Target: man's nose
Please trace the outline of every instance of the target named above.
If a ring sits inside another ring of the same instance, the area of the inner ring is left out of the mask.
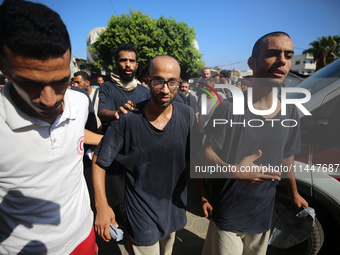
[[[285,65],[287,60],[284,52],[281,52],[279,56],[278,57],[278,62],[282,64],[280,65]]]
[[[128,59],[125,63],[126,68],[127,67],[130,67],[131,65],[131,63]]]
[[[55,105],[57,101],[57,97],[55,91],[52,87],[47,85],[47,87],[46,85],[42,91],[41,90],[40,97],[40,102],[47,106],[48,107],[50,107]]]
[[[164,94],[169,94],[170,92],[169,86],[167,82],[166,82],[161,90]]]

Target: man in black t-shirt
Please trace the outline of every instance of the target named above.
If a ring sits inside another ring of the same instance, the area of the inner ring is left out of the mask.
[[[102,132],[105,133],[110,123],[118,118],[120,112],[127,113],[128,111],[133,109],[133,105],[150,98],[149,90],[137,82],[135,77],[138,66],[138,52],[134,45],[127,43],[118,46],[115,52],[115,63],[116,69],[111,75],[111,79],[102,84],[99,89],[99,95],[98,116],[102,123]],[[124,197],[124,177],[118,164],[115,161],[107,172],[106,184],[107,193],[115,195],[109,197],[109,204],[118,214],[119,210],[119,206],[122,202]]]
[[[95,229],[97,233],[103,240],[107,241],[111,239],[109,232],[110,223],[118,226],[114,213],[108,204],[105,192],[105,168],[111,165],[114,160],[120,164],[124,170],[126,176],[125,193],[125,204],[128,223],[129,249],[138,254],[171,254],[176,231],[184,227],[186,223],[185,207],[187,203],[186,198],[186,159],[189,143],[189,131],[195,122],[193,110],[187,105],[174,101],[180,81],[180,66],[174,58],[166,55],[154,57],[149,66],[149,76],[147,80],[152,98],[136,105],[135,110],[123,115],[117,120],[112,122],[100,144],[95,151],[93,170],[93,176],[97,214],[95,222]]]
[[[138,52],[134,45],[127,43],[118,46],[115,52],[115,60],[116,70],[111,75],[111,80],[103,83],[100,87],[99,98],[100,98],[98,111],[98,115],[104,125],[109,125],[114,120],[119,117],[119,113],[122,112],[127,113],[126,108],[130,110],[134,109],[126,103],[130,101],[135,104],[150,98],[148,89],[138,83],[135,77],[138,66]]]
[[[288,192],[297,208],[308,207],[308,203],[298,194],[293,171],[280,174],[277,169],[285,169],[292,170],[294,156],[300,151],[300,138],[296,105],[287,105],[287,115],[281,114],[281,100],[272,91],[281,86],[291,67],[291,60],[294,53],[294,45],[289,36],[283,32],[273,32],[262,37],[255,43],[252,54],[247,63],[253,71],[253,85],[252,94],[245,93],[245,102],[248,102],[247,95],[252,96],[252,108],[244,107],[244,114],[240,115],[233,114],[236,98],[223,101],[223,104],[217,107],[204,131],[208,138],[205,143],[202,152],[206,165],[220,165],[230,170],[224,179],[217,179],[213,181],[211,198],[209,198],[202,182],[200,186],[202,194],[203,209],[206,216],[211,215],[211,220],[202,254],[222,255],[233,255],[266,254],[268,242],[271,217],[273,208],[277,181],[282,177],[286,179]],[[223,125],[215,125],[217,120],[224,119],[229,121]],[[263,113],[268,109],[272,109],[272,112]],[[259,114],[254,114],[255,110]]]

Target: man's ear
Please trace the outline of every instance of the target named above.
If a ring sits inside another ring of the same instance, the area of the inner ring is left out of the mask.
[[[84,81],[86,82],[86,86],[90,86],[90,81],[88,80]]]
[[[147,85],[149,85],[150,81],[150,77],[148,76],[146,76],[145,80]]]
[[[150,78],[149,75],[148,77],[147,75],[145,79],[146,83],[151,90]]]
[[[256,67],[256,59],[253,57],[249,57],[248,61],[248,65],[253,71]]]

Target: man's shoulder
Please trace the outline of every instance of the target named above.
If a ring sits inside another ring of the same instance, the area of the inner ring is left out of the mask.
[[[172,103],[175,107],[189,111],[191,108],[191,107],[186,104],[183,103],[179,101],[175,101],[175,99]]]
[[[188,105],[180,102],[174,101],[173,102],[174,109],[176,109],[177,110],[173,112],[177,115],[181,115],[185,117],[190,117],[190,118],[194,116],[194,110]]]
[[[188,96],[190,99],[195,99],[196,101],[196,98],[193,94],[189,93]]]
[[[139,91],[145,93],[149,94],[150,93],[149,89],[148,89],[142,85],[138,83],[137,85],[133,90]]]
[[[89,96],[85,90],[74,88],[70,89],[67,89],[65,93],[67,95],[71,98],[87,99],[88,101]]]
[[[99,87],[100,89],[101,90],[102,90],[106,88],[110,88],[113,87],[114,88],[118,86],[116,85],[111,81],[106,81]]]
[[[98,93],[100,90],[99,86],[98,88],[92,88],[92,90],[90,96],[91,97],[92,95],[92,97],[96,95],[97,97],[99,93]]]

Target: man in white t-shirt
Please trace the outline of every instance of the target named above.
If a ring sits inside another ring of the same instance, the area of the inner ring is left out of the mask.
[[[90,76],[84,71],[79,71],[74,74],[73,85],[74,87],[78,88],[83,89],[88,93],[94,108],[96,118],[97,122],[97,129],[100,130],[101,124],[101,122],[98,116],[99,95],[99,88],[93,88],[90,83]]]
[[[98,136],[83,130],[88,117],[89,99],[81,93],[67,89],[70,81],[70,70],[71,48],[68,32],[59,15],[44,5],[19,0],[5,0],[0,7],[0,69],[10,80],[0,92],[0,224],[0,254],[96,254],[97,250],[93,228],[93,214],[90,208],[90,200],[83,173],[84,142]]]

